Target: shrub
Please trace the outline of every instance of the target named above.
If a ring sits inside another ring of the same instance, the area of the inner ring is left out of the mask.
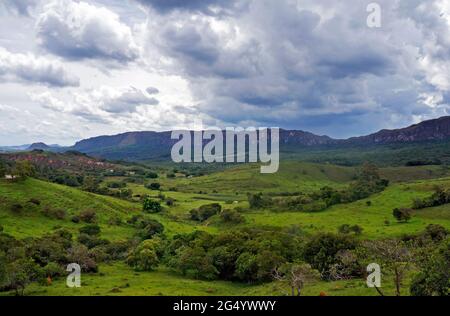
[[[44,215],[45,216],[49,218],[61,220],[65,219],[67,214],[65,210],[61,209],[53,209],[49,207],[47,207],[42,211]]]
[[[82,234],[86,234],[92,236],[96,236],[100,235],[101,231],[100,227],[98,225],[94,224],[90,225],[87,225],[79,229],[79,232]]]
[[[69,249],[68,256],[68,262],[72,263],[76,263],[79,264],[83,272],[88,272],[86,273],[93,272],[98,272],[98,268],[96,263],[95,261],[89,253],[88,249],[86,246],[82,245],[76,245]]]
[[[117,189],[126,187],[126,183],[122,182],[118,182],[114,181],[115,182],[109,182],[107,185],[108,188]]]
[[[24,207],[20,204],[14,204],[12,205],[11,206],[11,210],[13,213],[20,214],[22,212],[23,208]]]
[[[85,210],[81,212],[79,216],[82,221],[86,223],[95,223],[97,218],[95,211],[91,210]]]
[[[130,254],[127,259],[127,263],[137,271],[151,271],[155,269],[159,263],[159,259],[157,253],[160,241],[156,239],[150,240],[145,240],[134,249]]]
[[[424,234],[423,232],[424,237],[429,237],[432,241],[439,242],[443,240],[448,236],[449,232],[446,228],[440,225],[436,224],[431,224],[426,227]]]
[[[343,224],[338,228],[338,232],[341,234],[347,234],[354,233],[355,235],[359,235],[362,233],[363,229],[362,227],[358,225],[354,225],[352,226],[348,224]]]
[[[167,198],[169,199],[166,199],[166,205],[169,206],[169,207],[174,206],[175,202],[175,200],[171,198]]]
[[[219,213],[222,209],[221,205],[217,203],[212,203],[214,204],[209,204],[201,206],[200,208],[196,209],[190,211],[192,221],[193,220],[202,222]]]
[[[160,202],[153,200],[149,198],[146,198],[143,203],[143,210],[144,212],[153,213],[157,213],[162,211],[162,207],[160,203]]]
[[[339,261],[337,255],[340,251],[347,250],[351,250],[355,248],[357,244],[355,240],[345,235],[328,234],[320,234],[313,237],[305,246],[303,255],[306,262],[319,271],[324,279],[330,279],[330,268]]]
[[[223,221],[227,223],[232,223],[236,224],[243,223],[245,220],[245,218],[235,210],[227,209],[221,212],[220,216],[222,220]]]
[[[164,226],[162,224],[155,220],[151,219],[146,219],[140,224],[144,227],[138,232],[139,238],[140,236],[142,240],[154,238],[153,237],[158,234],[162,234],[164,230]]]
[[[397,208],[393,210],[393,215],[395,219],[399,222],[408,222],[411,218],[411,209],[403,208]]]
[[[81,221],[79,216],[74,215],[74,216],[71,217],[71,221],[74,223],[79,223]]]
[[[31,198],[28,202],[34,204],[38,206],[41,204],[40,200],[39,200],[35,198]]]
[[[216,279],[219,272],[214,265],[212,257],[207,254],[203,248],[199,247],[189,248],[180,249],[177,255],[173,258],[172,262],[175,266],[177,270],[181,272],[184,275],[198,279],[202,279],[211,280]]]
[[[162,187],[161,186],[159,183],[155,182],[153,183],[149,183],[151,184],[146,185],[146,188],[153,190],[158,190]]]
[[[108,241],[100,238],[98,236],[85,234],[86,233],[83,233],[79,235],[77,239],[79,243],[85,246],[89,249],[91,249],[95,247],[104,245],[108,244]]]
[[[150,179],[154,179],[158,178],[158,174],[154,172],[147,172],[145,176]]]
[[[64,269],[58,264],[54,262],[49,262],[43,269],[46,276],[48,276],[52,278],[59,277],[63,275],[64,275]]]

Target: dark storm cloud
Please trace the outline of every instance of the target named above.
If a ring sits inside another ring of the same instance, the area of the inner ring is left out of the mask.
[[[201,12],[206,14],[215,15],[219,13],[224,13],[224,9],[225,10],[235,7],[237,4],[241,4],[245,1],[229,0],[136,0],[144,5],[149,6],[161,13],[167,13],[175,10],[186,11],[194,11]]]
[[[440,94],[447,83],[446,78],[435,70],[443,63],[448,64],[448,24],[444,19],[437,20],[439,0],[432,2],[421,1],[408,5],[403,0],[391,1],[380,1],[383,17],[381,29],[371,29],[366,25],[368,1],[345,2],[337,4],[330,1],[281,1],[255,0],[250,2],[246,13],[220,17],[215,23],[201,15],[192,19],[192,9],[198,9],[199,3],[184,3],[191,13],[171,15],[174,21],[160,23],[156,41],[163,54],[172,58],[188,80],[195,95],[201,101],[197,108],[218,120],[234,123],[243,122],[268,122],[289,125],[302,124],[307,119],[311,126],[334,118],[338,121],[353,120],[369,117],[371,112],[376,120],[370,126],[377,124],[381,127],[401,121],[411,121],[419,112],[426,116],[432,113],[430,102],[440,102],[440,96],[429,97],[437,89]],[[434,38],[436,44],[432,50],[424,44]],[[335,132],[339,129],[331,123],[329,132]],[[420,14],[426,14],[424,20],[420,20]],[[167,6],[175,9],[175,2]],[[434,66],[429,68],[424,61]]]

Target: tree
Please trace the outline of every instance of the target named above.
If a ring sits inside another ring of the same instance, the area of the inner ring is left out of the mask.
[[[86,176],[88,177],[85,177],[83,182],[82,189],[85,191],[93,193],[97,193],[99,190],[99,184],[95,177],[90,176]]]
[[[98,268],[96,263],[95,261],[91,256],[88,249],[85,245],[74,245],[73,247],[69,249],[68,254],[68,259],[67,257],[68,262],[72,263],[76,263],[79,264],[83,272],[98,272]]]
[[[306,283],[320,277],[320,275],[317,270],[312,269],[309,264],[301,263],[293,263],[291,264],[285,264],[278,268],[274,270],[274,279],[286,284],[290,287],[291,291],[291,296],[301,296],[302,289],[303,289]]]
[[[139,238],[140,236],[142,240],[154,238],[153,237],[158,234],[162,234],[164,230],[164,226],[159,222],[155,220],[151,219],[146,219],[142,220],[141,224],[143,228],[139,231]]]
[[[6,166],[4,162],[0,160],[0,178],[4,178],[6,173]]]
[[[226,223],[232,223],[236,224],[243,223],[245,220],[245,218],[238,212],[236,210],[226,209],[227,210],[223,210],[220,215],[221,219]]]
[[[402,222],[406,223],[410,220],[412,216],[411,215],[412,212],[411,209],[403,208],[395,208],[393,211],[393,216],[395,217],[398,222]]]
[[[34,176],[35,172],[35,169],[31,162],[27,160],[17,160],[13,169],[13,176],[15,176],[20,179],[24,180],[28,177]]]
[[[219,272],[215,266],[214,266],[212,257],[201,247],[182,247],[176,251],[178,252],[172,261],[172,265],[183,274],[194,278],[201,279],[212,280],[217,278]]]
[[[331,275],[331,267],[340,261],[337,254],[344,250],[351,250],[355,248],[357,244],[356,240],[350,236],[346,235],[339,235],[327,233],[325,234],[320,234],[313,237],[305,246],[303,255],[306,262],[319,271],[324,279],[330,279]]]
[[[5,286],[14,290],[15,290],[16,295],[24,296],[24,291],[27,285],[43,277],[43,270],[31,259],[24,258],[8,263],[6,266],[6,279]]]
[[[406,273],[410,268],[414,258],[412,251],[407,243],[396,239],[390,239],[386,240],[374,241],[367,242],[364,244],[369,258],[380,264],[383,274],[393,274],[394,281],[396,292],[396,296],[400,296],[402,283]],[[384,294],[377,287],[377,291],[382,295]]]
[[[413,277],[410,289],[411,295],[418,296],[450,296],[450,239],[447,239],[435,250],[436,245],[433,243],[426,247],[415,257],[419,258],[416,262],[420,272]]]
[[[146,198],[143,203],[143,210],[144,212],[153,213],[158,213],[162,211],[162,207],[160,203],[160,202],[153,200],[149,198]]]
[[[222,208],[220,204],[216,203],[212,203],[212,204],[203,205],[196,209],[190,211],[192,221],[193,220],[194,220],[202,222],[219,213],[221,213],[220,212]]]
[[[146,240],[141,243],[131,252],[127,259],[127,263],[137,271],[151,271],[155,269],[159,263],[159,259],[157,254],[158,248],[161,242],[159,239],[152,239],[150,240]]]

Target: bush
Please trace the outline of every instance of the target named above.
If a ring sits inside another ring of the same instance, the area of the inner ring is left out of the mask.
[[[219,213],[222,209],[221,205],[217,203],[212,203],[214,204],[209,204],[201,206],[200,208],[196,209],[190,211],[192,221],[193,220],[202,222]]]
[[[126,187],[126,183],[122,182],[118,182],[114,181],[115,182],[109,182],[107,185],[108,188],[117,189]]]
[[[411,209],[403,208],[397,208],[393,210],[393,213],[394,219],[395,217],[398,222],[404,222],[404,223],[408,222],[411,218]]]
[[[443,240],[448,236],[449,232],[446,228],[440,225],[436,224],[431,224],[426,227],[424,234],[423,232],[423,236],[430,239],[435,242],[439,242]]]
[[[245,218],[235,210],[227,209],[225,211],[224,209],[220,215],[221,219],[226,223],[232,223],[236,224],[243,223],[245,220]]]
[[[354,225],[352,226],[348,224],[343,224],[338,228],[338,232],[341,234],[346,234],[355,233],[353,234],[358,235],[362,234],[363,229],[362,227],[358,225]]]
[[[95,223],[97,218],[95,211],[91,210],[85,210],[81,212],[79,216],[82,221],[86,223]]]
[[[79,235],[77,239],[79,243],[85,246],[89,249],[91,249],[95,247],[105,245],[109,243],[107,240],[102,239],[97,236],[93,235],[90,235],[83,233]]]
[[[19,214],[21,213],[24,207],[20,204],[13,204],[11,207],[11,211],[14,213]]]
[[[166,205],[170,207],[174,206],[175,204],[175,200],[171,198],[167,198],[169,199],[166,199]]]
[[[90,254],[87,247],[83,245],[76,245],[69,249],[68,258],[68,262],[72,263],[76,263],[80,265],[82,271],[87,273],[92,272],[96,273],[98,270],[97,264]]]
[[[28,202],[34,204],[38,206],[41,204],[40,200],[39,200],[35,198],[31,198]]]
[[[145,176],[150,179],[154,179],[158,178],[158,174],[154,172],[147,172]]]
[[[42,212],[44,215],[45,216],[49,218],[61,220],[65,219],[67,214],[65,210],[61,209],[51,209],[53,208],[46,207]]]
[[[86,234],[92,236],[96,236],[100,235],[101,231],[100,227],[97,225],[93,224],[91,225],[87,225],[79,229],[80,234]]]
[[[164,230],[164,226],[162,224],[155,220],[151,219],[146,219],[141,222],[141,226],[143,226],[139,232],[138,233],[139,237],[144,240],[153,238],[154,236],[158,234],[162,234]]]
[[[155,183],[151,183],[147,185],[146,184],[146,188],[153,190],[159,190],[161,187],[162,186],[158,183],[154,182]]]
[[[74,216],[71,217],[71,221],[74,223],[79,223],[81,220],[79,216],[74,215]]]
[[[331,267],[339,262],[337,255],[340,251],[355,249],[357,242],[348,236],[331,234],[327,233],[328,234],[320,234],[313,237],[305,246],[303,255],[306,262],[319,271],[324,279],[330,279]]]
[[[145,240],[131,252],[127,259],[127,264],[134,268],[135,270],[140,271],[151,271],[155,269],[159,263],[159,259],[157,253],[160,242],[161,241],[154,239],[150,240]]]
[[[143,203],[143,210],[144,212],[153,213],[158,213],[162,211],[162,207],[160,203],[160,202],[153,200],[149,198],[146,198]]]
[[[65,273],[63,268],[58,264],[54,262],[49,262],[43,269],[46,276],[53,278],[62,276]]]

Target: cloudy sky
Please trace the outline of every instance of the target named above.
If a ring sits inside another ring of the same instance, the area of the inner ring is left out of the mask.
[[[381,27],[371,28],[367,26],[368,4],[375,1],[286,0],[0,0],[0,145],[14,145],[41,141],[66,145],[82,138],[138,130],[164,130],[195,127],[201,119],[206,126],[270,126],[306,130],[335,137],[345,137],[366,134],[384,128],[394,128],[450,114],[450,0],[376,0],[381,9]]]

